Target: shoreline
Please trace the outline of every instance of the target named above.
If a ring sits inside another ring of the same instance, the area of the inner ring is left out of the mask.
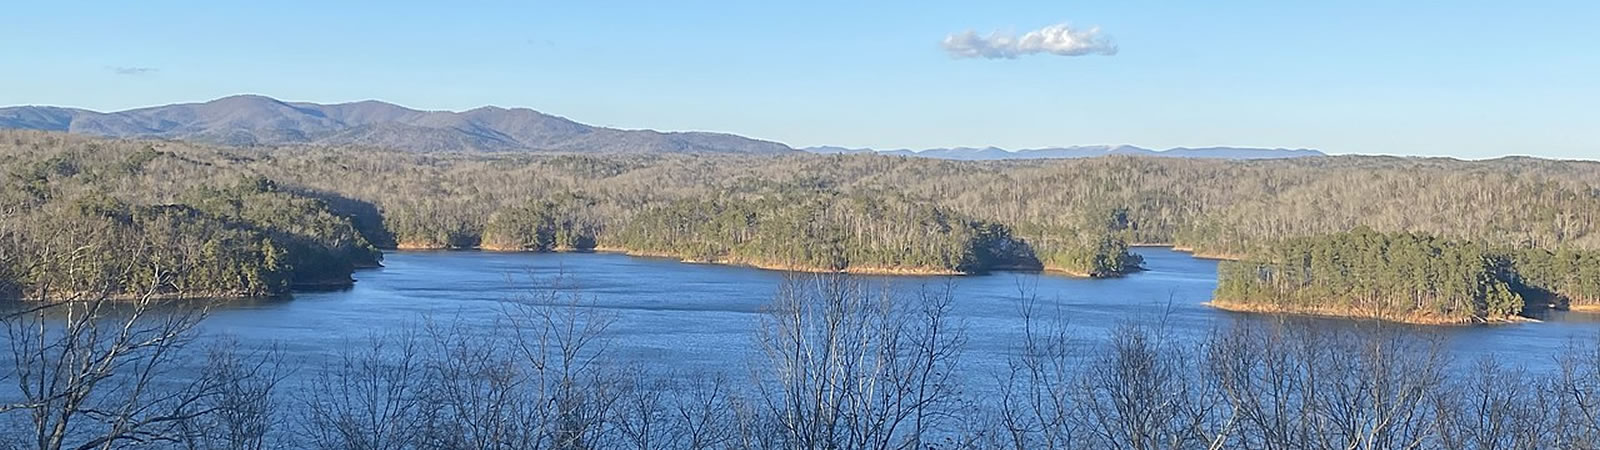
[[[138,294],[125,294],[127,293],[85,295],[81,293],[62,295],[52,295],[43,297],[25,294],[15,298],[16,301],[27,302],[79,302],[94,301],[102,299],[114,302],[132,302],[145,300],[166,302],[172,301],[234,300],[287,297],[291,295],[295,287],[290,287],[291,292],[286,292],[273,294],[227,293],[210,293],[200,294],[178,293]]]
[[[452,247],[440,244],[421,244],[409,242],[399,242],[391,249],[386,249],[380,248],[380,252],[382,250],[450,250]]]
[[[1241,261],[1245,260],[1245,255],[1241,254],[1197,251],[1195,248],[1185,246],[1173,245],[1168,247],[1175,251],[1188,254],[1193,258],[1223,261]]]
[[[1124,276],[1127,273],[1123,273],[1112,276],[1097,277],[1087,272],[1074,270],[1051,266],[1033,270],[1043,273],[1067,276],[1074,278],[1088,279],[1113,278]]]
[[[591,252],[620,254],[636,257],[671,259],[681,263],[719,265],[747,267],[765,270],[807,273],[840,273],[858,275],[896,275],[919,276],[955,276],[968,275],[971,273],[947,269],[908,267],[860,266],[848,266],[842,269],[836,269],[757,261],[745,259],[727,259],[707,260],[690,258],[664,252],[636,251],[613,247],[595,247]]]
[[[498,253],[588,253],[617,254],[633,257],[666,259],[685,264],[698,264],[746,267],[764,270],[809,273],[841,273],[857,275],[947,276],[965,276],[973,273],[944,269],[905,267],[859,266],[850,266],[843,269],[834,269],[737,259],[703,260],[671,253],[633,250],[616,247],[599,246],[591,248],[556,248],[549,250],[530,249],[495,246],[484,246],[461,248],[442,246],[427,246],[426,245],[398,245],[390,250],[419,251],[474,251]]]
[[[588,248],[557,248],[546,251],[542,250],[495,246],[482,246],[463,248],[431,245],[402,244],[388,250],[425,251],[477,251],[501,253],[594,253],[619,254],[634,257],[667,259],[686,264],[702,264],[746,267],[764,270],[807,273],[839,273],[857,275],[931,276],[965,276],[1004,271],[1034,272],[1088,279],[1117,278],[1143,270],[1143,268],[1106,276],[1097,276],[1080,271],[1051,266],[1017,265],[998,266],[983,272],[966,272],[949,269],[918,267],[850,266],[841,269],[835,269],[767,262],[745,259],[729,259],[703,260],[672,253],[634,250],[619,247],[599,246]]]
[[[290,283],[289,288],[290,292],[299,290],[318,291],[347,289],[354,286],[355,281],[352,277],[344,280],[331,280]],[[382,266],[357,268],[357,270],[382,268]]]
[[[1298,307],[1286,307],[1281,305],[1211,300],[1202,305],[1224,311],[1253,314],[1287,315],[1348,320],[1373,320],[1385,322],[1412,325],[1439,326],[1459,326],[1531,323],[1542,322],[1537,319],[1522,316],[1492,317],[1480,319],[1473,317],[1453,317],[1427,313],[1412,313],[1399,315],[1365,311],[1334,308]]]
[[[351,289],[357,281],[352,277],[341,279],[323,280],[300,282],[290,282],[282,292],[257,293],[245,292],[167,292],[150,294],[144,293],[100,293],[78,292],[40,296],[35,293],[25,292],[11,299],[27,302],[91,301],[102,298],[106,300],[118,302],[131,302],[144,300],[159,301],[185,301],[263,299],[292,297],[296,292],[321,292]],[[378,265],[370,267],[356,267],[357,271],[384,267]]]

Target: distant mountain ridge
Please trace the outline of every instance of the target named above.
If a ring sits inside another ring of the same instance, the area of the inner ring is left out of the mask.
[[[1310,149],[1257,148],[1241,147],[1216,147],[1194,148],[1179,147],[1163,150],[1154,150],[1128,145],[1094,145],[1087,146],[1052,147],[1031,149],[1008,150],[996,147],[974,148],[969,147],[941,148],[918,150],[901,149],[893,150],[876,150],[865,148],[850,148],[827,146],[801,148],[803,151],[822,154],[865,154],[870,153],[958,160],[1057,159],[1084,158],[1113,155],[1230,159],[1270,159],[1325,156],[1321,151]]]
[[[0,108],[0,128],[42,130],[121,138],[154,138],[195,141],[235,146],[322,145],[355,145],[423,152],[454,151],[547,151],[589,153],[696,153],[791,154],[799,151],[781,143],[716,132],[664,132],[646,129],[632,130],[592,126],[525,108],[482,107],[464,111],[423,111],[374,100],[332,104],[287,102],[259,95],[236,95],[200,103],[183,103],[110,112],[51,106],[17,106]],[[799,150],[823,154],[870,153],[961,160],[994,160],[1044,158],[1081,158],[1112,155],[1237,159],[1287,158],[1325,155],[1317,150],[1218,147],[1153,150],[1128,145],[1037,148],[1011,151],[995,147],[881,151],[835,147],[812,147]]]
[[[176,104],[105,113],[82,109],[42,106],[0,107],[0,128],[56,131],[109,137],[178,139],[237,146],[314,144],[319,145],[361,145],[423,152],[446,151],[516,151],[539,150],[571,152],[643,153],[724,153],[779,154],[795,152],[785,144],[722,133],[628,130],[591,126],[524,108],[483,107],[461,112],[416,110],[378,101],[326,104],[288,102],[257,95],[237,95],[200,103]]]

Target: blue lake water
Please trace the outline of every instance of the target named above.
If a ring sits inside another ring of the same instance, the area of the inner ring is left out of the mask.
[[[417,326],[424,321],[448,322],[492,332],[504,301],[529,296],[558,282],[578,289],[588,306],[615,313],[609,341],[611,359],[688,373],[740,370],[760,354],[754,333],[784,273],[744,267],[697,264],[611,254],[455,252],[400,252],[388,252],[382,268],[358,271],[354,288],[339,291],[296,293],[291,299],[232,303],[216,311],[204,326],[210,331],[235,335],[243,344],[276,343],[293,363],[315,366],[349,344],[370,335]],[[1001,367],[1021,335],[1020,292],[1037,295],[1036,309],[1064,322],[1089,345],[1115,327],[1128,322],[1158,325],[1176,337],[1199,339],[1238,320],[1272,320],[1266,316],[1225,312],[1205,307],[1216,284],[1216,262],[1161,248],[1138,248],[1149,270],[1116,279],[1083,279],[1055,275],[1003,272],[978,276],[944,277],[863,277],[868,285],[910,289],[954,282],[954,317],[965,326],[968,340],[961,358],[978,373]],[[1457,362],[1492,354],[1506,363],[1536,369],[1553,367],[1552,358],[1570,342],[1592,342],[1600,328],[1600,315],[1552,312],[1543,323],[1418,328],[1444,335]],[[1316,322],[1332,327],[1373,325],[1365,322],[1327,319]]]

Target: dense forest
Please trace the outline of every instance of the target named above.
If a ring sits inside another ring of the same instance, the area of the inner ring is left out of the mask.
[[[1550,307],[1592,309],[1600,295],[1600,253],[1563,248],[1554,252],[1536,248],[1517,249],[1411,233],[1378,233],[1362,226],[1355,231],[1284,240],[1239,262],[1224,262],[1219,269],[1219,285],[1212,304],[1227,309],[1355,316],[1424,323],[1455,323],[1511,320],[1529,309]]]
[[[1447,322],[1479,320],[1503,320],[1521,313],[1526,301],[1513,283],[1511,261],[1478,245],[1407,233],[1383,234],[1364,229],[1346,233],[1288,240],[1251,259],[1265,262],[1224,263],[1219,270],[1219,285],[1213,303],[1224,308],[1292,312],[1323,312],[1402,320]]]
[[[1025,244],[1012,237],[1006,227],[966,218],[946,209],[888,194],[845,196],[810,194],[747,200],[678,200],[643,210],[610,239],[606,245],[638,252],[684,256],[697,261],[746,263],[758,266],[791,269],[817,268],[866,272],[932,272],[967,273],[1014,267],[1036,268],[1039,264]]]
[[[268,296],[284,293],[290,288],[349,284],[353,269],[378,265],[382,255],[347,218],[331,209],[323,200],[281,189],[269,180],[237,174],[218,174],[233,180],[191,184],[180,178],[167,179],[159,186],[141,184],[147,167],[159,164],[166,156],[148,147],[129,152],[106,152],[92,143],[35,159],[13,158],[6,168],[6,183],[3,192],[5,219],[0,225],[0,274],[9,292],[31,298],[57,298],[111,292],[113,296],[212,297]],[[174,174],[152,175],[163,179]]]
[[[1554,251],[1538,248],[1500,249],[1500,254],[1512,261],[1514,269],[1514,283],[1525,287],[1528,296],[1536,300],[1559,307],[1591,311],[1600,310],[1600,251],[1580,250],[1562,246]]]
[[[1239,161],[1125,157],[974,162],[868,155],[584,155],[541,153],[420,154],[365,148],[285,147],[232,148],[163,141],[110,140],[37,132],[0,133],[3,176],[4,275],[30,290],[49,280],[68,292],[74,288],[48,276],[89,279],[40,264],[42,254],[85,248],[98,233],[83,227],[109,227],[161,248],[165,239],[193,239],[189,248],[223,250],[166,256],[174,266],[205,263],[228,275],[203,275],[207,281],[181,280],[210,293],[275,293],[291,285],[348,282],[350,269],[378,263],[376,248],[472,248],[539,251],[604,250],[797,270],[929,273],[973,273],[1001,269],[1044,269],[1089,276],[1117,276],[1142,266],[1130,245],[1173,245],[1199,254],[1272,264],[1284,246],[1365,227],[1380,233],[1406,233],[1488,249],[1508,262],[1507,284],[1538,287],[1514,293],[1532,305],[1546,301],[1575,306],[1595,304],[1595,251],[1600,251],[1600,163],[1515,158],[1486,161],[1361,156]],[[200,272],[186,271],[171,277],[201,277]],[[1392,270],[1392,263],[1361,270]],[[174,232],[187,226],[209,232]]]
[[[754,199],[679,199],[646,207],[612,232],[585,214],[595,203],[574,194],[492,212],[482,234],[482,249],[539,251],[612,249],[639,254],[672,256],[691,261],[745,264],[778,269],[827,271],[971,273],[1000,268],[1038,268],[1039,264],[1022,242],[1010,236],[1006,227],[963,218],[941,208],[887,194],[849,197],[810,193]]]

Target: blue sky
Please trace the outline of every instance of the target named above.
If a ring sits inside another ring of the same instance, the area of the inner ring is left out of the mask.
[[[30,2],[6,5],[7,23],[0,40],[0,105],[45,104],[112,110],[255,92],[288,100],[331,102],[378,99],[422,109],[467,109],[485,104],[528,107],[593,124],[617,127],[725,131],[805,146],[825,144],[882,148],[996,145],[1009,148],[1122,143],[1153,147],[1221,145],[1318,148],[1333,153],[1385,153],[1483,158],[1511,154],[1600,159],[1600,2],[1348,1],[1322,3],[1269,1],[1151,2],[710,2],[388,2],[151,2]],[[1007,58],[960,58],[940,45],[948,36],[973,30],[980,40],[995,32],[1016,36],[1061,24],[1116,49],[1072,56],[1043,52]]]

